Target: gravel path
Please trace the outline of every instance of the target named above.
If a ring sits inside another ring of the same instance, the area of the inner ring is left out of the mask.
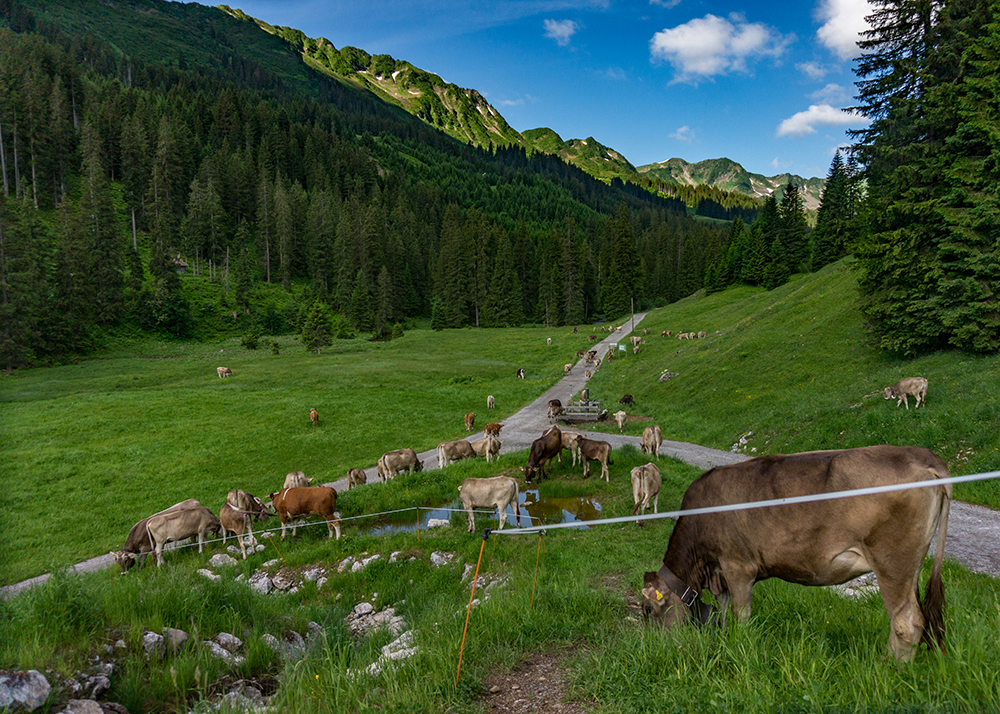
[[[955,560],[971,571],[988,575],[995,578],[1000,577],[1000,511],[958,501],[952,501],[946,543],[946,557]],[[559,398],[564,404],[586,385],[584,360],[580,360],[567,375],[532,403],[504,420],[502,454],[527,449],[550,424],[547,414],[549,400]],[[714,466],[734,463],[750,458],[744,455],[683,442],[663,441],[660,453],[706,470]],[[627,323],[593,347],[602,361],[613,343],[625,341],[633,328],[647,313],[635,314],[634,323]],[[110,567],[114,560],[107,554],[71,566],[70,571],[90,572]],[[0,588],[0,597],[6,598],[46,581],[50,575],[44,574],[35,578]],[[640,447],[641,437],[609,434],[602,434],[601,438],[617,448],[627,443]],[[438,468],[436,448],[419,454],[425,469]],[[346,477],[327,484],[341,491],[348,489]],[[369,482],[379,479],[374,466],[365,470]],[[483,431],[466,437],[473,441],[484,437]],[[618,411],[607,406],[609,412]]]

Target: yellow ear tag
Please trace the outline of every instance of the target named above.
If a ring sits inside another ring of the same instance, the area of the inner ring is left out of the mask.
[[[657,590],[656,591],[656,597],[657,601],[662,600],[663,598],[663,596],[661,592]]]

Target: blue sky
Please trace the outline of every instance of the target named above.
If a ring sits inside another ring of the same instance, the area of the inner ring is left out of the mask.
[[[349,45],[402,59],[458,85],[479,90],[518,131],[548,126],[565,139],[591,137],[621,153],[636,166],[678,157],[692,162],[727,156],[753,172],[772,175],[786,171],[807,177],[826,175],[836,147],[847,143],[846,129],[864,126],[865,119],[841,111],[853,103],[855,42],[870,9],[866,0],[809,0],[802,2],[743,3],[700,0],[423,0],[361,0],[228,0],[233,6],[270,23],[298,28],[311,37],[325,37],[337,47]]]

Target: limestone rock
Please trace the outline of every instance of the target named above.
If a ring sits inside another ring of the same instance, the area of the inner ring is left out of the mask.
[[[24,711],[29,712],[34,711],[44,705],[51,691],[51,686],[45,676],[36,670],[8,671],[0,672],[0,710],[16,712]]]
[[[148,659],[162,659],[166,652],[166,647],[163,635],[148,631],[143,636],[142,641],[142,645]]]
[[[218,567],[226,565],[234,565],[238,562],[234,558],[229,555],[222,553],[213,555],[209,560],[208,564],[213,567]]]

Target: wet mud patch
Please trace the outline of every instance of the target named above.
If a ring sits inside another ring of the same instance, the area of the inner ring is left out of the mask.
[[[596,703],[585,701],[565,701],[569,690],[568,669],[562,662],[563,652],[534,653],[509,672],[497,672],[488,676],[484,682],[486,693],[480,700],[487,712],[519,714],[585,714],[596,708]]]

